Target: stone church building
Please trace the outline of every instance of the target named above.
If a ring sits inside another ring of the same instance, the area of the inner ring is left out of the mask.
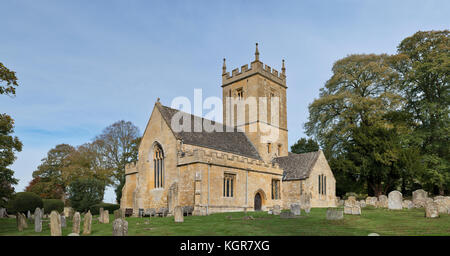
[[[223,129],[210,131],[192,129],[187,131],[175,129],[172,124],[175,117],[182,115],[181,123],[191,126],[197,122],[205,122],[204,118],[188,114],[161,104],[158,100],[155,104],[141,141],[137,163],[127,164],[125,172],[126,180],[122,193],[121,209],[132,209],[134,215],[150,211],[171,213],[175,206],[181,206],[192,211],[196,215],[202,215],[218,212],[253,210],[269,210],[275,205],[279,205],[283,208],[289,208],[291,204],[299,203],[306,198],[312,207],[336,207],[335,192],[335,179],[322,151],[300,154],[290,153],[288,147],[288,140],[286,98],[286,70],[283,60],[281,73],[262,63],[259,59],[258,45],[256,45],[255,59],[250,66],[246,65],[232,71],[231,75],[227,72],[224,58],[222,78],[223,104],[223,124],[210,121],[214,125]],[[253,112],[246,108],[244,122],[237,122],[237,108],[228,106],[230,98],[240,100],[255,98],[260,106],[268,101],[267,114],[259,107]],[[275,131],[277,136],[263,139],[268,130]],[[279,110],[273,115],[271,110],[275,106]],[[269,118],[260,118],[266,114]],[[277,106],[270,103],[275,101]]]

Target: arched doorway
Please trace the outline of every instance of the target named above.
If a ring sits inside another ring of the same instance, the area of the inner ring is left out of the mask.
[[[254,203],[254,210],[257,211],[261,211],[262,203],[262,199],[260,194],[259,192],[255,194]]]

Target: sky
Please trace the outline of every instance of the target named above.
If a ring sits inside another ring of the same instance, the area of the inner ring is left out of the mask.
[[[15,97],[0,96],[0,112],[10,114],[15,120],[15,135],[25,144],[12,167],[19,182],[15,189],[22,192],[32,178],[32,173],[51,148],[60,143],[66,143],[76,146],[90,141],[106,127],[119,120],[132,121],[143,133],[157,97],[168,107],[174,98],[181,96],[193,99],[195,88],[202,88],[204,98],[211,96],[221,97],[222,60],[226,57],[228,71],[254,61],[255,42],[259,42],[260,61],[281,71],[281,60],[285,58],[287,81],[287,102],[289,145],[294,144],[300,137],[305,137],[303,125],[308,119],[308,105],[319,96],[319,90],[331,76],[333,63],[349,54],[380,53],[394,54],[401,40],[420,31],[450,29],[450,1],[360,1],[356,0],[314,1],[131,1],[1,0],[2,14],[0,41],[0,62],[17,74],[19,85]],[[112,189],[107,189],[104,202],[114,202],[115,195]]]

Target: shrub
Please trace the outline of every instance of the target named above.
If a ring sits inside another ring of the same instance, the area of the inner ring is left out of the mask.
[[[34,193],[30,192],[20,192],[16,194],[15,194],[8,203],[8,210],[7,208],[8,213],[17,214],[15,213],[22,212],[20,213],[34,212],[37,207],[42,208],[43,206],[43,201],[39,196]]]
[[[102,208],[109,211],[109,213],[113,213],[116,210],[120,208],[120,205],[116,204],[106,203],[98,203],[100,204],[96,204],[90,207],[90,210],[91,214],[96,215],[100,214],[99,213],[99,209]]]
[[[43,201],[44,213],[49,214],[51,213],[51,211],[55,210],[59,213],[62,213],[64,209],[64,203],[62,200],[58,199],[43,199]]]

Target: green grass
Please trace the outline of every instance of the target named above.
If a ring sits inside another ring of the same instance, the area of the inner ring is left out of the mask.
[[[184,218],[184,223],[174,223],[173,217],[159,218],[127,218],[129,225],[129,235],[146,236],[150,235],[165,236],[179,235],[184,236],[234,236],[238,235],[247,236],[277,236],[282,235],[305,236],[365,236],[373,232],[383,235],[396,236],[427,235],[450,235],[450,215],[442,214],[440,218],[434,219],[424,218],[424,209],[416,209],[396,211],[368,207],[362,209],[362,216],[345,215],[344,220],[336,221],[329,221],[325,219],[326,209],[312,209],[309,215],[302,214],[301,218],[287,219],[282,219],[278,216],[270,215],[264,212],[249,212],[248,215],[253,216],[255,220],[243,220],[244,212],[214,214],[207,216],[189,216]],[[0,219],[0,236],[6,235],[15,236],[19,235],[34,236],[50,235],[48,219],[43,224],[43,233],[34,233],[34,224],[30,222],[28,228],[21,232],[17,231],[15,219]],[[100,224],[95,215],[92,226],[92,236],[112,236],[112,225],[113,215],[110,215],[110,224]],[[71,233],[72,221],[67,221],[67,227],[63,229],[63,236]]]

